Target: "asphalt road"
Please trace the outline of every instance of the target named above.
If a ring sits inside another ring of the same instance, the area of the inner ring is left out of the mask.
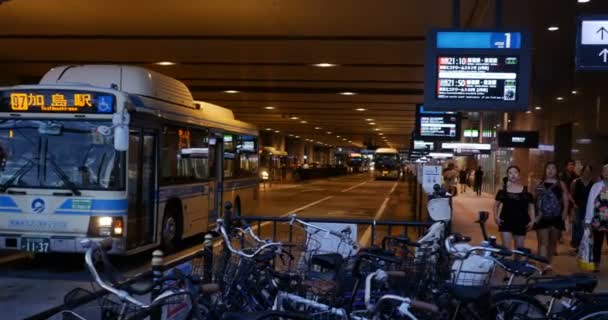
[[[407,188],[405,182],[385,181],[376,181],[368,174],[353,175],[305,182],[298,184],[275,184],[271,186],[261,186],[259,205],[249,214],[259,216],[286,216],[295,212],[299,217],[308,217],[366,219],[410,220]],[[90,288],[89,275],[84,269],[82,255],[54,255],[31,258],[23,258],[18,255],[5,254],[0,257],[0,307],[2,319],[20,319],[62,303],[64,295],[75,287]],[[118,258],[113,261],[119,269],[126,274],[134,274],[147,269],[152,252],[145,252],[136,256]],[[186,241],[181,251],[171,256],[176,257],[201,248],[202,236]],[[360,242],[369,243],[371,235],[368,226],[357,227],[357,237]],[[265,224],[260,231],[264,237],[272,237],[272,225]],[[282,225],[277,228],[284,231],[286,226]],[[11,260],[17,256],[22,259]]]

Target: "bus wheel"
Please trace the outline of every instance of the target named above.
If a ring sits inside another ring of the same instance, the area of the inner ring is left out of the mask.
[[[181,228],[180,221],[178,218],[178,214],[174,208],[168,208],[163,220],[162,229],[162,246],[165,251],[170,252],[174,252],[181,238]]]

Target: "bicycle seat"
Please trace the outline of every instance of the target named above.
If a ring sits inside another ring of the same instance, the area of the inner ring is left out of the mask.
[[[533,275],[537,270],[526,263],[525,262],[508,259],[498,259],[503,266],[506,271],[517,276],[525,277],[529,277]]]
[[[200,286],[202,295],[203,294],[212,294],[216,293],[220,291],[220,287],[218,284],[214,283],[209,283],[207,284],[203,284]]]
[[[475,286],[453,285],[448,286],[450,294],[454,296],[456,299],[466,303],[469,302],[478,302],[481,298],[490,296],[490,288],[488,287]]]
[[[597,279],[587,274],[575,274],[568,276],[562,276],[550,278],[541,278],[535,279],[536,282],[532,283],[529,288],[529,292],[539,295],[548,295],[556,297],[561,297],[576,292],[592,292],[597,285]]]

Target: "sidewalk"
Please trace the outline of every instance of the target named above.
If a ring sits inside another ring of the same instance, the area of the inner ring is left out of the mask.
[[[453,209],[454,207],[452,226],[453,232],[457,232],[463,235],[471,236],[473,245],[479,243],[483,238],[478,224],[473,223],[477,218],[478,211],[486,211],[490,212],[490,217],[486,225],[488,235],[495,235],[500,242],[500,235],[492,216],[494,201],[494,196],[484,193],[481,197],[477,197],[469,188],[466,193],[460,194],[453,199]],[[570,233],[564,233],[564,244],[558,247],[558,256],[554,257],[552,265],[555,274],[568,274],[581,272],[576,261],[576,257],[568,255],[571,250],[572,250],[568,244],[570,240]],[[597,291],[608,291],[608,256],[604,255],[601,273],[598,275],[599,281]],[[537,247],[536,233],[533,231],[527,234],[525,245],[536,253]]]

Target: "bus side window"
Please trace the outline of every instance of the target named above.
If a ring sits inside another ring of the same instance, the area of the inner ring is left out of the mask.
[[[236,165],[238,166],[236,172],[236,177],[248,177],[257,176],[258,161],[257,142],[257,137],[253,136],[241,135],[237,137],[237,152],[236,157],[237,161]]]

